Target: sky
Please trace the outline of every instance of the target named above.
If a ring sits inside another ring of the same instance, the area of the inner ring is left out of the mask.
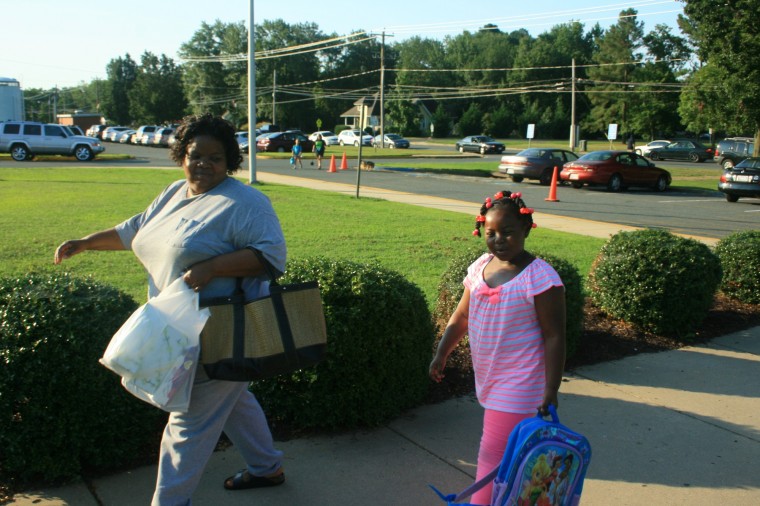
[[[7,21],[0,32],[0,77],[17,79],[23,89],[33,88],[72,87],[106,76],[106,65],[110,60],[129,53],[136,62],[145,51],[169,56],[181,64],[176,52],[201,26],[202,22],[248,22],[251,0],[160,0],[145,2],[117,2],[102,0],[0,0],[0,7]],[[561,23],[580,21],[588,30],[598,22],[603,28],[614,24],[621,10],[631,7],[636,9],[647,33],[660,23],[670,26],[674,34],[680,34],[676,24],[677,15],[683,11],[683,3],[676,0],[575,0],[571,1],[533,0],[529,2],[510,0],[384,0],[380,2],[318,2],[313,0],[254,1],[254,22],[259,25],[265,20],[283,19],[288,24],[315,22],[323,33],[345,35],[361,30],[377,33],[385,31],[389,41],[401,41],[412,36],[437,39],[457,35],[465,30],[474,31],[490,22],[507,32],[523,28],[536,36]]]

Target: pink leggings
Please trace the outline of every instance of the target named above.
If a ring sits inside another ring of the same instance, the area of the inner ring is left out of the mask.
[[[530,414],[502,412],[486,409],[484,415],[483,430],[478,457],[476,480],[480,479],[501,463],[509,436],[514,427],[522,420],[535,415]],[[477,505],[489,505],[491,501],[492,486],[488,485],[472,495],[471,503]]]

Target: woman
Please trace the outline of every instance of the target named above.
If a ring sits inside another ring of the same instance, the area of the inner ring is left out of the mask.
[[[184,169],[185,178],[170,185],[141,213],[112,228],[61,244],[55,251],[55,264],[87,250],[132,250],[148,272],[149,296],[153,297],[179,276],[203,298],[229,295],[235,290],[235,277],[243,277],[247,299],[255,298],[268,294],[268,281],[262,262],[267,261],[276,271],[283,272],[285,266],[286,248],[280,224],[268,198],[260,192],[230,177],[240,166],[242,159],[232,125],[223,119],[207,115],[186,117],[176,133],[176,141],[171,148],[171,158]],[[248,467],[226,480],[223,486],[231,490],[271,486],[283,484],[282,453],[274,448],[271,434],[264,413],[245,382],[229,382],[208,379],[202,367],[197,370],[189,412],[171,414],[162,438],[157,484],[152,504],[156,506],[189,505],[206,463],[214,448],[223,430],[245,458]]]

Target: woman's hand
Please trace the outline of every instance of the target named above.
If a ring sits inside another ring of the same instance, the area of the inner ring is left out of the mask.
[[[215,276],[215,275],[211,262],[201,262],[190,267],[183,276],[185,283],[196,292],[201,291]]]
[[[69,240],[61,244],[56,250],[54,256],[54,264],[59,265],[62,261],[70,258],[75,255],[87,250],[86,241],[84,240]]]
[[[54,264],[58,265],[64,260],[70,258],[75,255],[89,250],[110,251],[125,250],[124,246],[116,230],[112,228],[91,234],[81,239],[75,240],[70,240],[63,243],[57,248],[54,257]]]

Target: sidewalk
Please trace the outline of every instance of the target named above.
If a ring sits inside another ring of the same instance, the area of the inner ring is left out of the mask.
[[[560,421],[589,437],[593,453],[582,501],[585,506],[760,504],[760,483],[755,464],[760,452],[760,326],[713,340],[710,344],[651,354],[645,354],[577,369],[566,374],[560,392]],[[286,485],[271,489],[231,492],[222,489],[223,480],[245,465],[234,448],[213,454],[194,498],[194,505],[321,506],[352,504],[363,506],[443,505],[427,485],[432,483],[445,492],[458,492],[473,481],[483,411],[471,396],[413,409],[380,429],[292,440],[276,445],[285,452]],[[156,466],[148,466],[131,471],[65,487],[16,495],[14,506],[140,506],[149,504],[155,482]],[[628,228],[543,214],[540,219],[543,227],[604,237]],[[418,195],[362,188],[363,195],[473,214],[473,203],[422,198]],[[283,184],[305,184],[301,178],[260,173],[261,181]],[[308,184],[316,189],[346,192],[345,185],[313,181]]]

